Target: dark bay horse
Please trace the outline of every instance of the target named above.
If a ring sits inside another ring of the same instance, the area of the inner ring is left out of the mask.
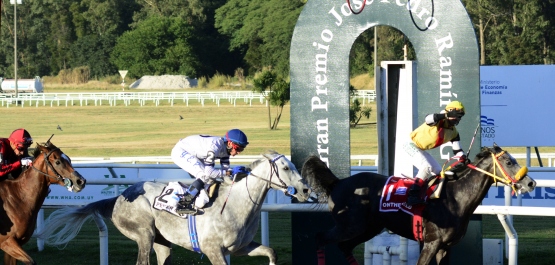
[[[85,187],[86,181],[78,172],[74,170],[68,157],[57,147],[48,141],[45,145],[37,144],[33,154],[34,158],[32,165],[22,172],[19,177],[12,180],[4,180],[0,182],[0,199],[2,206],[0,210],[0,248],[5,252],[4,259],[4,264],[9,265],[15,265],[18,260],[26,264],[36,264],[33,260],[21,247],[24,244],[31,238],[35,228],[38,213],[49,191],[49,185],[54,184],[64,186],[70,191],[79,192]]]
[[[517,162],[509,153],[495,145],[491,148],[483,148],[471,164],[454,178],[444,182],[439,198],[430,200],[422,212],[423,239],[420,243],[423,247],[416,265],[428,265],[434,256],[438,265],[447,264],[449,258],[445,258],[451,246],[455,245],[465,234],[471,216],[486,195],[492,184],[498,181],[513,188],[515,192],[524,193],[532,191],[537,183],[527,175],[527,168],[519,166]],[[319,265],[326,264],[323,250],[327,244],[336,243],[351,265],[358,264],[351,252],[358,245],[376,236],[385,228],[405,238],[415,240],[412,227],[412,216],[402,211],[380,212],[380,199],[388,176],[367,172],[359,173],[344,179],[338,179],[318,157],[312,156],[307,159],[302,168],[302,174],[314,192],[320,195],[328,201],[328,205],[336,225],[333,229],[317,234],[316,242],[318,249]]]
[[[149,257],[152,247],[156,254],[158,264],[170,264],[171,260],[170,252],[172,243],[188,249],[204,253],[213,265],[227,264],[225,254],[257,256],[268,256],[270,265],[275,265],[277,258],[274,250],[253,241],[259,227],[261,208],[264,200],[270,188],[286,192],[288,188],[294,187],[298,192],[293,195],[300,201],[307,201],[310,192],[293,163],[284,156],[274,152],[267,152],[264,157],[250,164],[251,173],[234,183],[226,177],[217,192],[219,195],[203,209],[204,213],[196,216],[196,234],[191,231],[188,220],[164,211],[153,209],[154,198],[162,193],[165,183],[139,182],[125,190],[120,196],[91,203],[81,208],[66,208],[55,211],[49,216],[44,225],[44,229],[38,233],[38,238],[45,238],[48,245],[64,245],[74,238],[85,221],[95,215],[110,219],[122,234],[137,242],[138,246],[137,264],[149,264]],[[197,250],[189,236],[195,234],[199,245]]]

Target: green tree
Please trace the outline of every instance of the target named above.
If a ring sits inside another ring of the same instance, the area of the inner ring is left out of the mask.
[[[221,34],[215,29],[214,22],[214,14],[216,9],[225,4],[226,0],[192,0],[188,1],[176,0],[153,0],[149,1],[139,1],[143,8],[134,17],[136,22],[134,26],[141,21],[146,19],[151,16],[159,16],[179,18],[194,28],[192,34],[196,36],[191,40],[190,44],[194,49],[197,57],[200,62],[196,71],[199,76],[211,76],[217,73],[232,75],[237,68],[243,67],[241,51],[229,51],[229,38]]]
[[[238,0],[229,0],[226,4],[216,10],[215,19],[215,24],[220,33],[230,37],[230,50],[235,51],[241,51],[244,55],[243,59],[248,66],[248,71],[251,72],[261,71],[264,67],[269,66],[282,76],[288,76],[289,70],[289,56],[292,34],[298,18],[304,4],[302,1],[294,0],[276,0],[260,1]]]
[[[290,99],[290,86],[289,82],[278,76],[276,72],[272,70],[268,69],[264,69],[263,71],[257,74],[253,80],[253,91],[259,93],[264,93],[267,101],[269,102],[268,107],[268,113],[269,129],[273,130],[277,129],[278,124],[280,120],[282,112],[284,107]],[[272,122],[271,114],[271,106],[276,106],[276,113]]]
[[[192,27],[181,19],[157,16],[153,16],[138,24],[136,28],[123,34],[118,40],[111,55],[112,61],[119,69],[128,69],[128,75],[133,78],[137,78],[143,75],[178,74],[192,76],[197,76],[196,68],[198,69],[200,63],[192,46],[191,42],[194,37]]]
[[[349,119],[351,127],[355,128],[358,124],[360,120],[364,117],[367,119],[371,116],[372,108],[368,106],[362,106],[358,98],[354,98],[356,91],[354,87],[350,85],[350,92],[351,102],[349,108]]]

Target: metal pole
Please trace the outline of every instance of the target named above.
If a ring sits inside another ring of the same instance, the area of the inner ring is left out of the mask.
[[[14,75],[15,89],[16,107],[17,105],[18,92],[17,73],[17,1],[19,0],[14,0]]]

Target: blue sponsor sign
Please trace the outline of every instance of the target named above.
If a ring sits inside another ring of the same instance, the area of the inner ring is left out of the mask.
[[[551,108],[555,94],[553,87],[555,80],[555,65],[519,65],[515,66],[480,66],[480,90],[481,112],[480,120],[481,128],[481,140],[482,146],[491,146],[494,142],[503,147],[538,146],[555,146],[555,137],[546,137],[545,132],[555,130],[555,123],[545,121],[552,112]]]

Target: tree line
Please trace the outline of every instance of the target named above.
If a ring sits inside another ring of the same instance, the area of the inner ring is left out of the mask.
[[[233,75],[239,70],[246,76],[253,76],[264,69],[271,69],[280,77],[287,78],[289,71],[289,47],[295,23],[307,0],[269,0],[263,1],[235,0],[27,0],[17,7],[17,29],[14,30],[14,7],[9,0],[0,0],[0,76],[12,79],[14,75],[14,35],[17,35],[18,78],[30,78],[37,76],[57,76],[61,71],[85,67],[89,69],[91,78],[117,75],[118,70],[128,70],[128,77],[138,78],[144,75],[178,74],[193,77],[207,77],[217,73]],[[481,65],[553,64],[555,53],[555,0],[462,0],[474,25],[480,48]],[[366,31],[356,41],[351,49],[350,60],[351,74],[373,73],[373,50],[376,42],[378,51],[377,60],[402,60],[404,56],[403,47],[409,45],[408,59],[416,59],[409,42],[402,33],[392,28],[379,26]],[[374,42],[374,29],[379,39]],[[339,5],[345,1],[337,0]]]

